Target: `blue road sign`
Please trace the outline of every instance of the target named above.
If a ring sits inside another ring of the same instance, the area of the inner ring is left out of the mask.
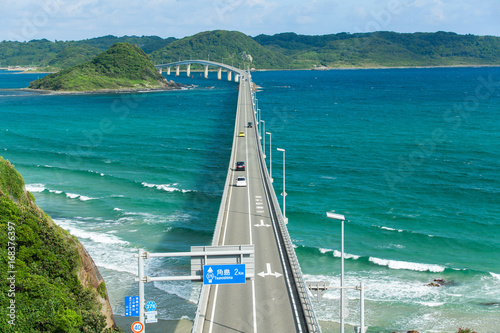
[[[245,283],[245,264],[234,264],[232,265],[204,265],[204,278],[203,283],[208,285],[215,284],[240,284]]]
[[[148,312],[153,311],[155,310],[157,306],[155,302],[153,301],[148,301],[145,306],[145,307]]]
[[[139,316],[139,296],[128,296],[126,297],[125,298],[125,315],[126,317],[135,316]]]

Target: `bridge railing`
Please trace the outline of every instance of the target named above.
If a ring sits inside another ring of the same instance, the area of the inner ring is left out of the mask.
[[[257,133],[256,137],[259,154],[259,159],[264,185],[271,198],[271,210],[275,215],[278,225],[281,238],[284,245],[295,284],[296,289],[299,299],[308,331],[321,333],[321,329],[313,309],[309,291],[305,282],[303,276],[295,251],[294,247],[284,220],[274,188],[271,181],[260,142],[257,126],[255,126]],[[256,121],[255,116],[255,103],[254,106],[254,121]]]

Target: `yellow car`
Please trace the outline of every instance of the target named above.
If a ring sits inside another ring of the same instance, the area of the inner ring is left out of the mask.
[[[245,135],[244,131],[240,131],[238,136],[241,137],[245,137]]]

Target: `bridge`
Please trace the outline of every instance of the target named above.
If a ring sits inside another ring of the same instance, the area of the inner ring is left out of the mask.
[[[282,213],[269,176],[261,146],[257,123],[255,94],[250,73],[221,63],[199,60],[189,60],[156,66],[160,68],[167,68],[167,75],[173,66],[179,76],[179,66],[186,66],[189,77],[191,64],[200,64],[205,66],[205,78],[208,74],[208,66],[216,66],[220,80],[222,70],[235,74],[235,81],[239,81],[239,92],[234,130],[232,150],[222,199],[212,242],[212,246],[254,244],[255,276],[244,284],[212,285],[203,285],[192,332],[196,333],[213,332],[270,332],[322,332],[314,314],[309,295]],[[237,176],[246,176],[247,186],[236,187]],[[237,161],[245,161],[245,171],[236,170],[235,166]],[[247,126],[249,122],[254,123],[252,127]],[[244,132],[246,136],[240,136],[239,132]]]
[[[171,69],[175,66],[175,75],[178,76],[180,75],[180,66],[186,66],[186,75],[189,77],[191,74],[191,64],[198,64],[204,66],[204,77],[208,79],[208,67],[211,66],[217,68],[217,76],[220,81],[222,78],[222,70],[227,71],[227,80],[230,81],[232,80],[232,74],[235,73],[234,81],[238,82],[240,77],[244,75],[245,71],[235,67],[225,64],[212,61],[202,60],[186,60],[165,64],[155,65],[162,74],[163,69],[166,68],[166,74],[169,75],[171,74]]]

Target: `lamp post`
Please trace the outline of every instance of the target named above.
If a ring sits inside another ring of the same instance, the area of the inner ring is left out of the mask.
[[[268,132],[265,133],[268,134],[270,136],[269,143],[270,149],[269,147],[270,155],[270,175],[271,183],[273,182],[272,173],[272,133]]]
[[[341,272],[340,287],[341,299],[340,304],[341,308],[340,315],[340,319],[341,333],[344,333],[344,305],[345,301],[344,296],[344,290],[343,285],[344,287],[344,223],[345,219],[344,215],[328,212],[326,213],[327,217],[332,219],[341,220]]]
[[[261,111],[258,107],[258,99],[257,102],[257,106],[256,104],[257,112],[257,121],[258,129],[259,141],[260,139],[260,123],[261,115]]]
[[[265,134],[263,134],[261,137],[259,132],[260,139],[261,138],[263,137],[264,141],[263,139],[263,150],[264,158],[266,158],[265,149]],[[261,123],[263,123],[263,128],[261,132],[263,133],[265,133],[265,122],[264,120],[260,120]]]
[[[283,194],[282,192],[283,200],[283,218],[286,225],[288,223],[288,219],[286,217],[286,200],[285,200],[287,193],[286,195],[285,186],[285,149],[277,148],[277,150],[283,152]]]

